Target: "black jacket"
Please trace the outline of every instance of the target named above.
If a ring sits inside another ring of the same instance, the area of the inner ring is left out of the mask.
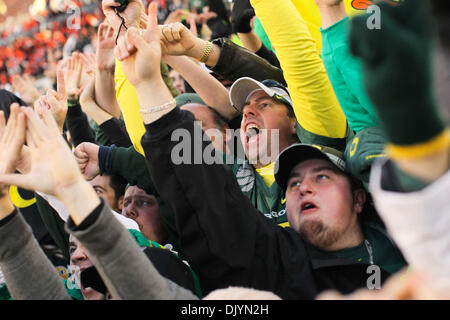
[[[171,140],[172,131],[179,128],[187,129],[194,136],[194,118],[192,113],[175,109],[154,123],[146,126],[146,132],[142,139],[142,143],[149,165],[154,184],[163,200],[171,207],[175,214],[176,226],[180,237],[181,253],[188,259],[199,278],[202,289],[205,294],[215,289],[230,286],[242,286],[271,291],[285,299],[312,299],[324,289],[336,289],[345,294],[366,286],[367,279],[371,275],[366,273],[368,265],[336,257],[318,250],[304,242],[297,232],[292,229],[278,227],[256,210],[248,198],[242,193],[233,173],[226,165],[216,165],[188,164],[174,165],[171,159],[172,149],[180,142]],[[203,144],[203,150],[210,142],[196,142]],[[388,275],[382,271],[381,282]],[[191,150],[195,150],[193,145],[195,141],[191,139]]]
[[[215,73],[232,82],[233,82],[242,77],[249,77],[259,81],[270,79],[274,80],[285,86],[287,86],[282,70],[274,65],[273,59],[269,61],[258,55],[234,43],[229,38],[219,38],[212,41],[215,44],[222,48],[221,49],[218,61],[215,66],[209,69]],[[260,50],[259,54],[265,54]]]

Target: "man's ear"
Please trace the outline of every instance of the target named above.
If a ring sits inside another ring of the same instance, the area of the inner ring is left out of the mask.
[[[292,117],[294,118],[290,118],[291,126],[291,131],[292,135],[297,136],[297,121],[296,117]]]
[[[123,208],[123,201],[124,197],[122,194],[122,197],[121,195],[117,201],[117,207],[118,207],[120,211],[119,213],[121,213],[121,212]]]
[[[363,211],[364,205],[367,199],[366,191],[363,189],[361,188],[354,191],[353,192],[353,204],[357,214],[361,213]]]

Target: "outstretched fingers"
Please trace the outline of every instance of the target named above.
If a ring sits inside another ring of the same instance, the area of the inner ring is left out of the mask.
[[[2,141],[5,143],[9,143],[14,136],[14,132],[17,125],[17,120],[19,112],[19,106],[17,103],[13,103],[10,107],[10,115],[5,129],[4,134],[2,137]]]
[[[144,37],[147,42],[158,41],[159,43],[160,37],[159,29],[158,25],[157,10],[157,6],[156,2],[151,2],[148,8],[148,19],[147,28]]]
[[[34,147],[39,148],[44,144],[47,139],[46,129],[43,123],[39,118],[37,114],[32,110],[28,108],[24,110],[26,116],[27,122],[26,120],[27,126],[27,142],[29,141],[31,143],[30,147]],[[48,112],[42,112],[42,118]]]
[[[66,97],[66,86],[65,81],[64,70],[62,69],[58,69],[57,72],[57,99],[60,100],[60,101],[65,99]]]
[[[6,125],[4,111],[0,111],[0,140],[3,135]]]

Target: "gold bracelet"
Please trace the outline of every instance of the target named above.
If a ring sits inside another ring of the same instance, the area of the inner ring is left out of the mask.
[[[206,46],[203,52],[203,54],[201,58],[200,57],[200,62],[205,63],[208,59],[211,53],[213,48],[213,44],[212,43],[208,41]]]

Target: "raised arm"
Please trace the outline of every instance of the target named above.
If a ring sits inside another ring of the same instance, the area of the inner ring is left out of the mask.
[[[379,125],[378,118],[375,110],[364,88],[360,61],[350,53],[348,41],[348,30],[350,22],[343,0],[315,0],[320,12],[322,22],[322,26],[320,30],[322,35],[322,58],[331,83],[341,106],[347,118],[349,125],[354,131],[358,132],[366,128]]]
[[[358,17],[353,20],[350,36],[351,48],[352,52],[362,60],[364,76],[364,85],[377,110],[388,141],[387,151],[390,157],[402,171],[428,183],[440,178],[449,168],[449,155],[450,135],[448,126],[440,115],[434,94],[432,76],[432,61],[433,35],[429,4],[415,0],[410,0],[400,7],[383,6],[386,17],[380,30],[370,30],[364,27],[364,17]],[[413,13],[415,9],[424,14],[420,18],[417,14],[400,28],[402,14]],[[415,77],[410,76],[411,70],[415,70]],[[408,121],[400,121],[406,114]],[[404,54],[407,59],[400,59]],[[408,36],[402,36],[402,31]],[[391,86],[385,85],[392,82]]]
[[[259,37],[257,33],[253,30],[256,16],[254,10],[251,6],[249,0],[236,0],[233,4],[231,19],[233,30],[238,36],[245,48],[263,58],[276,67],[280,68],[280,64],[278,59],[273,51],[271,47],[266,47],[266,46]]]
[[[142,142],[150,168],[153,180],[159,193],[176,215],[177,230],[181,238],[181,253],[187,257],[198,276],[205,292],[228,285],[237,285],[277,291],[275,277],[270,276],[277,274],[282,267],[275,253],[274,244],[279,242],[278,235],[284,232],[282,228],[277,228],[254,208],[250,201],[242,192],[232,171],[225,165],[190,165],[196,156],[192,153],[188,163],[175,165],[171,157],[172,152],[179,142],[171,139],[172,133],[177,129],[183,129],[193,136],[196,125],[192,114],[175,107],[168,92],[162,92],[163,85],[158,72],[157,63],[161,56],[160,40],[155,22],[142,37],[134,28],[128,31],[129,40],[137,47],[136,55],[124,61],[124,70],[129,81],[137,88],[146,130]],[[192,150],[199,141],[191,140],[185,148]],[[211,141],[202,141],[200,152],[210,146]],[[148,68],[144,71],[140,67],[144,62]],[[274,256],[266,253],[269,246]],[[233,211],[233,216],[226,214]],[[151,65],[147,61],[154,61]]]
[[[347,124],[345,116],[339,104],[328,78],[325,68],[317,50],[316,43],[309,32],[307,24],[290,0],[273,1],[267,0],[250,0],[256,13],[275,48],[277,56],[280,61],[293,103],[295,113],[299,124],[306,130],[317,135],[335,138],[344,138],[347,132]]]
[[[433,88],[432,63],[433,41],[434,36],[430,2],[418,0],[408,0],[398,7],[393,7],[380,3],[382,17],[381,30],[370,30],[366,28],[366,16],[355,18],[352,22],[350,40],[352,52],[362,60],[364,84],[376,108],[388,142],[386,149],[391,161],[378,163],[372,170],[371,181],[371,190],[378,211],[396,242],[413,268],[426,274],[434,288],[438,288],[448,292],[450,287],[450,279],[446,271],[450,266],[448,251],[450,240],[447,230],[450,226],[450,204],[448,193],[450,186],[450,132],[448,124],[441,118]]]
[[[181,74],[181,75],[190,85],[206,104],[213,108],[227,120],[231,120],[237,116],[238,114],[237,110],[233,108],[230,102],[228,90],[215,78],[211,75],[197,63],[185,56],[164,56],[164,61],[170,65],[174,69]]]
[[[121,111],[116,98],[114,75],[115,63],[114,51],[115,45],[115,29],[106,23],[102,23],[99,27],[98,32],[98,39],[96,57],[95,82],[95,101],[109,114],[117,118],[120,118]],[[102,119],[95,120],[96,122]]]
[[[161,276],[141,250],[131,235],[112,215],[111,211],[105,203],[101,201],[90,184],[84,180],[77,166],[75,159],[59,133],[58,127],[51,114],[43,112],[42,121],[29,107],[21,110],[26,116],[27,122],[27,143],[30,149],[31,165],[30,171],[25,174],[12,174],[5,170],[6,174],[0,174],[0,183],[12,183],[23,187],[56,196],[67,208],[71,217],[66,226],[66,230],[77,236],[90,255],[91,259],[105,282],[114,299],[194,299],[194,295]],[[25,132],[21,135],[24,140]]]
[[[18,210],[14,208],[7,191],[8,184],[0,183],[0,265],[5,278],[8,289],[13,299],[18,300],[30,299],[34,300],[51,299],[69,299],[59,275],[40,247],[33,235],[32,231]],[[24,114],[20,113],[18,104],[13,104],[8,122],[5,128],[5,120],[3,112],[0,112],[0,150],[1,154],[0,175],[11,174],[15,169],[25,139],[26,129],[26,122]]]

